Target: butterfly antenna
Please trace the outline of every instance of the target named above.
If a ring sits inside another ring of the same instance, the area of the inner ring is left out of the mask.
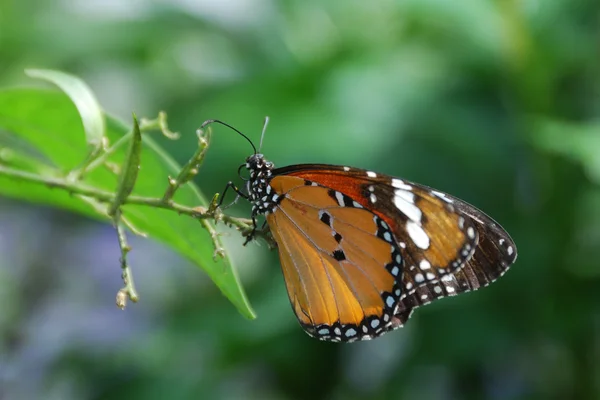
[[[259,145],[259,153],[262,148],[263,140],[269,121],[269,117],[267,116],[266,115],[264,122],[263,128],[262,130],[261,137]]]
[[[253,142],[244,134],[237,129],[230,125],[222,121],[215,119],[211,119],[213,120],[208,120],[202,123],[202,124],[199,129],[202,129],[209,125],[213,123],[217,123],[227,127],[231,129],[247,140],[253,148],[254,154],[257,154],[257,150]]]

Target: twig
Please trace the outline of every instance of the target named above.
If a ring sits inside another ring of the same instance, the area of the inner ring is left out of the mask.
[[[163,202],[170,202],[179,187],[194,178],[198,173],[199,168],[204,159],[207,150],[210,143],[210,139],[211,135],[210,130],[204,131],[198,128],[197,132],[198,140],[198,147],[195,153],[183,167],[178,175],[175,179],[169,177],[167,189],[163,197]]]
[[[42,184],[50,187],[62,189],[74,194],[86,196],[94,199],[100,202],[107,203],[113,202],[116,196],[114,193],[95,188],[78,181],[69,181],[64,178],[50,177],[13,169],[0,164],[0,175],[10,177],[29,182]],[[199,219],[211,219],[215,218],[215,209],[211,212],[204,207],[189,207],[173,202],[165,203],[162,198],[156,198],[132,195],[123,200],[123,204],[140,205],[171,210],[181,214],[190,216]],[[243,233],[246,230],[251,229],[252,225],[251,220],[244,218],[238,218],[227,215],[221,215],[219,218],[226,224],[235,227]]]
[[[120,258],[122,273],[122,278],[125,286],[118,291],[116,298],[116,303],[119,308],[124,309],[126,306],[127,299],[129,299],[135,303],[139,300],[135,287],[132,273],[127,261],[127,255],[131,249],[127,242],[125,230],[120,220],[120,209],[115,214],[114,221],[117,232],[118,240],[121,253],[121,260]]]
[[[79,169],[72,172],[68,177],[72,180],[77,180],[81,179],[87,174],[107,162],[108,158],[124,145],[130,141],[134,131],[130,130],[115,142],[112,146],[105,148],[102,153],[90,158],[90,161]],[[168,127],[166,113],[161,111],[156,119],[150,120],[144,118],[140,119],[139,130],[143,133],[154,130],[159,130],[167,139],[175,140],[179,138],[179,133],[170,131]]]

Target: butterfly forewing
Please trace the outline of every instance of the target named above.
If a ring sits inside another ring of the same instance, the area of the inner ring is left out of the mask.
[[[452,201],[458,211],[469,217],[475,222],[479,238],[479,243],[472,257],[465,263],[461,269],[450,275],[444,277],[438,282],[429,283],[420,287],[413,293],[403,298],[396,313],[400,316],[410,312],[415,308],[421,305],[425,305],[436,299],[448,296],[452,296],[474,290],[488,285],[503,275],[515,261],[517,256],[515,244],[509,235],[498,223],[476,208],[450,195],[446,195],[448,199]]]
[[[356,203],[378,216],[390,226],[395,240],[401,249],[404,261],[403,279],[405,291],[410,292],[429,282],[436,282],[445,275],[454,273],[471,257],[478,243],[478,232],[473,221],[454,208],[453,200],[441,193],[432,190],[424,186],[364,170],[318,165],[306,165],[306,169],[286,168],[275,171],[299,177],[331,189],[344,195],[339,200],[340,205],[352,206]]]

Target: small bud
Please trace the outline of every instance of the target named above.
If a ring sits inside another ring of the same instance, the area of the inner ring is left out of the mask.
[[[116,297],[116,305],[122,310],[124,310],[126,306],[128,296],[125,289],[120,289],[117,294]]]

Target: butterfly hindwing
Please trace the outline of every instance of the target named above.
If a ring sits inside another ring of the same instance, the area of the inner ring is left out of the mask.
[[[266,216],[274,238],[279,247],[280,259],[288,292],[292,306],[302,326],[310,335],[332,341],[349,341],[372,338],[397,327],[398,318],[394,317],[401,295],[399,276],[402,269],[400,251],[396,243],[384,239],[392,234],[385,228],[380,218],[360,206],[354,207],[340,206],[335,195],[331,196],[330,189],[306,184],[304,179],[288,176],[274,177],[271,182],[271,188],[282,198],[276,211]]]

